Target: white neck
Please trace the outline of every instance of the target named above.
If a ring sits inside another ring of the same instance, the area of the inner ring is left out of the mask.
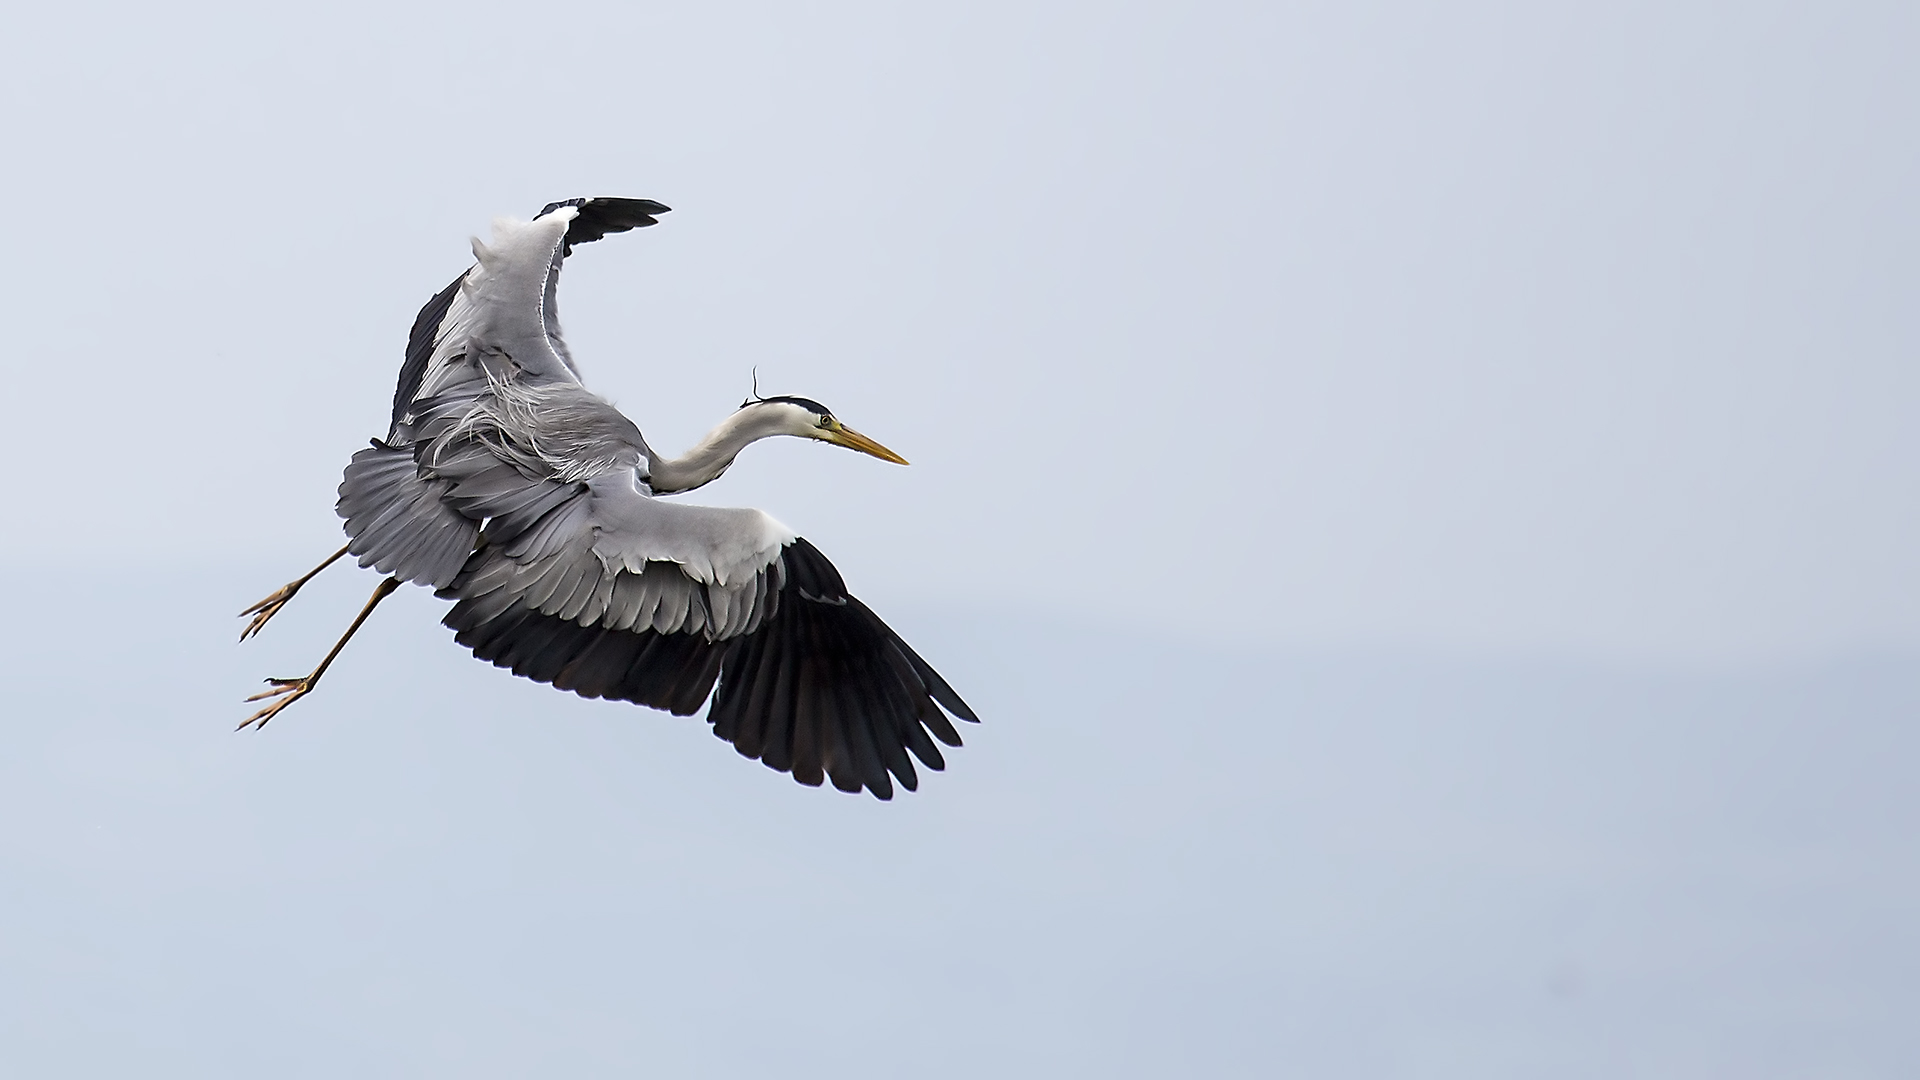
[[[671,494],[692,490],[715,480],[728,469],[741,449],[753,442],[773,436],[805,434],[812,425],[804,410],[782,404],[744,408],[725,419],[684,455],[671,459],[653,458],[650,463],[649,485],[656,494]]]

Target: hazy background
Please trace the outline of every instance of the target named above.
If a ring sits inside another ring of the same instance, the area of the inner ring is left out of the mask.
[[[0,50],[9,253],[0,274],[12,462],[0,546],[10,616],[0,631],[0,1071],[22,1075],[1125,1075],[1901,1077],[1920,1071],[1920,813],[1910,788],[1920,737],[1920,492],[1920,256],[1920,10],[1906,4],[1590,5],[604,5],[61,6],[14,13]],[[259,736],[229,734],[259,677],[307,670],[375,582],[338,569],[243,649],[232,614],[335,547],[334,486],[347,455],[382,430],[407,326],[493,217],[580,193],[654,197],[676,207],[660,227],[579,250],[563,282],[562,317],[588,380],[676,452],[759,386],[813,397],[916,462],[902,470],[818,445],[757,446],[705,499],[761,506],[815,541],[986,717],[943,775],[891,806],[801,788],[733,755],[693,721],[557,695],[463,658],[419,589],[390,601],[318,692]]]

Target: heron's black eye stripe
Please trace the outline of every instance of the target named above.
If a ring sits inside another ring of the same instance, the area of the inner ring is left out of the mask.
[[[807,398],[783,395],[755,399],[763,403],[786,403],[796,405],[812,413],[824,416],[830,415],[830,411],[822,404]]]

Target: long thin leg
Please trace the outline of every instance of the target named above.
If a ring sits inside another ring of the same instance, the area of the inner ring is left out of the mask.
[[[275,699],[244,721],[236,730],[241,730],[251,725],[261,728],[284,708],[313,690],[322,676],[350,639],[365,622],[379,603],[399,587],[400,580],[390,576],[379,584],[359,614],[314,671],[305,677],[293,679],[268,678],[269,689],[246,698],[248,702]]]
[[[292,582],[240,613],[239,617],[253,616],[252,621],[241,634],[239,640],[244,641],[258,633],[266,624],[298,591],[307,582],[348,553],[348,547],[344,546],[306,574]]]

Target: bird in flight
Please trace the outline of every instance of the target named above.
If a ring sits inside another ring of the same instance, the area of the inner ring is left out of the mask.
[[[413,325],[396,388],[390,430],[347,464],[337,505],[349,542],[317,567],[247,609],[242,641],[258,633],[309,580],[347,554],[386,575],[347,630],[311,674],[270,683],[247,701],[265,703],[240,726],[260,728],[310,691],[380,602],[407,581],[454,602],[443,621],[476,657],[558,689],[690,715],[711,700],[706,720],[741,753],[806,784],[891,798],[895,786],[917,789],[916,762],[935,771],[945,766],[938,744],[962,744],[949,717],[978,719],[944,679],[846,587],[836,569],[815,547],[761,510],[693,506],[663,498],[691,491],[719,477],[750,442],[781,435],[821,440],[904,466],[906,459],[847,426],[818,401],[791,396],[751,397],[681,457],[661,457],[627,416],[583,386],[556,319],[555,292],[562,263],[578,245],[655,223],[668,207],[646,199],[582,198],[549,204],[531,221],[495,220],[491,244],[473,240],[476,263],[426,304]]]

